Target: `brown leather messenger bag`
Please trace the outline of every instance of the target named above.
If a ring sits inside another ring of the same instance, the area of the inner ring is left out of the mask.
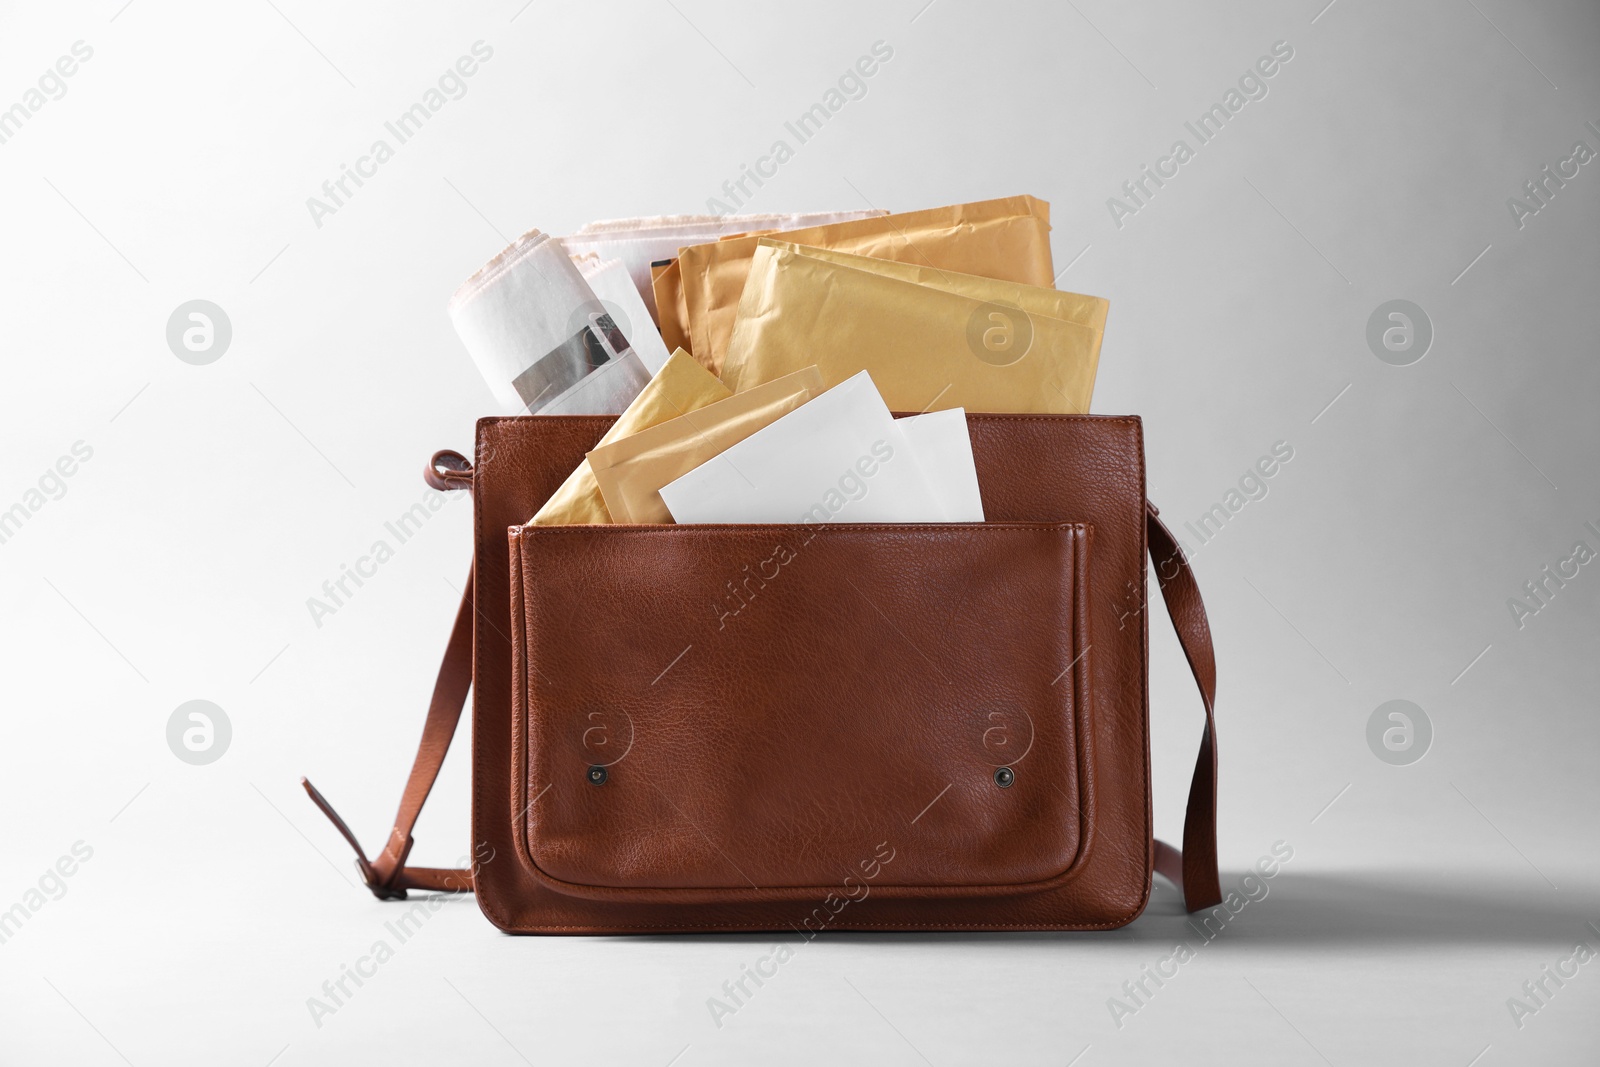
[[[392,833],[374,859],[309,781],[305,789],[355,850],[363,880],[380,899],[404,898],[408,890],[473,891],[489,920],[510,933],[581,934],[734,931],[1108,929],[1131,922],[1147,905],[1154,870],[1180,886],[1190,912],[1218,904],[1214,651],[1200,593],[1178,543],[1146,500],[1142,425],[1137,417],[968,414],[987,523],[524,526],[605,432],[611,416],[529,416],[480,420],[473,463],[453,451],[436,454],[425,476],[436,489],[473,491],[476,554]],[[1179,851],[1152,837],[1148,723],[1147,554],[1201,695],[1206,717]],[[471,868],[408,867],[412,829],[444,759],[470,688],[473,696]]]

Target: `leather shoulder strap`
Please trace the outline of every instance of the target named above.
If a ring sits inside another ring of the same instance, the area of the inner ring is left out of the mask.
[[[307,778],[300,781],[313,802],[324,813],[354,849],[363,881],[379,900],[405,899],[410,888],[455,892],[472,891],[472,878],[470,869],[406,867],[405,861],[413,844],[411,832],[438,775],[457,728],[471,686],[473,662],[474,575],[470,570],[425,720],[421,742],[405,786],[393,828],[382,852],[370,862],[350,828]],[[425,481],[438,491],[471,489],[471,464],[466,458],[450,450],[434,454],[425,470]]]
[[[1221,903],[1216,844],[1216,758],[1214,717],[1215,667],[1210,631],[1198,587],[1175,538],[1160,520],[1154,505],[1147,505],[1147,545],[1167,608],[1201,693],[1207,719],[1189,796],[1181,852],[1162,841],[1154,841],[1156,870],[1184,891],[1186,910],[1193,912]],[[307,779],[300,780],[311,798],[355,850],[363,881],[380,900],[405,899],[408,888],[458,892],[472,890],[471,870],[407,867],[404,862],[413,844],[411,831],[439,772],[460,719],[472,678],[473,588],[470,574],[424,724],[422,739],[390,835],[382,852],[370,862],[347,824]],[[454,453],[440,453],[429,466],[429,482],[437,488],[463,488],[459,467],[451,467],[450,476],[435,474],[439,464],[466,460]]]
[[[1160,519],[1157,508],[1146,501],[1147,545],[1166,607],[1198,687],[1204,707],[1205,725],[1188,798],[1181,852],[1162,841],[1154,841],[1156,869],[1184,892],[1186,911],[1195,912],[1221,903],[1216,836],[1217,765],[1214,710],[1216,671],[1212,639],[1201,595],[1192,571],[1174,536]]]

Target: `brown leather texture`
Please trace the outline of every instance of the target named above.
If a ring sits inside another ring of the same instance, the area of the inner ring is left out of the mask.
[[[977,526],[522,527],[611,424],[610,417],[526,417],[480,420],[474,457],[473,884],[484,914],[507,932],[564,933],[854,929],[936,930],[1105,929],[1131,922],[1147,903],[1153,858],[1148,770],[1144,471],[1141,423],[1132,417],[968,415],[987,523]],[[1195,771],[1201,802],[1214,805],[1214,749],[1209,779]],[[1168,600],[1194,585],[1185,567]]]
[[[898,856],[873,882],[884,896],[973,895],[1042,887],[1069,874],[1088,815],[1078,789],[1084,723],[1088,528],[1065,524],[527,527],[511,530],[515,807],[526,812],[518,855],[550,889],[612,901],[819,899],[890,838]],[[596,766],[606,772],[600,785],[586,776]],[[907,828],[895,812],[921,815]]]

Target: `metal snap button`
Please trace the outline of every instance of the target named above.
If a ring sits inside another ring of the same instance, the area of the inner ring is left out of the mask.
[[[1015,779],[1015,773],[1011,767],[1000,767],[994,773],[994,780],[997,786],[1001,788],[1009,788],[1013,783]]]
[[[607,781],[608,775],[608,770],[603,766],[595,765],[588,768],[586,776],[590,783],[598,786],[603,784]]]

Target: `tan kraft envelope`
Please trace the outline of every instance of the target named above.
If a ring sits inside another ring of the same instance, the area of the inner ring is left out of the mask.
[[[1029,313],[1082,324],[1103,333],[1110,304],[1105,298],[960,273],[931,267],[800,245],[781,236],[764,238],[760,243],[793,251],[801,255],[986,301],[1017,307]],[[991,347],[998,345],[1001,338],[991,338]]]
[[[684,324],[687,318],[682,299],[681,280],[677,259],[672,259],[658,263],[652,263],[650,268],[653,294],[656,306],[657,323],[663,340],[670,348],[688,351],[690,343]]]
[[[601,439],[601,444],[615,441],[731,397],[731,390],[680,348],[667,361]],[[529,522],[538,525],[604,524],[613,522],[587,459],[570,475]]]
[[[1048,203],[1027,195],[877,217],[785,232],[783,238],[794,243],[1044,287],[1052,286],[1054,277],[1049,240]],[[693,355],[713,372],[720,374],[739,301],[760,237],[747,236],[684,248],[679,255],[679,273]]]
[[[723,381],[738,393],[807,365],[816,364],[827,389],[866,369],[892,410],[918,411],[960,407],[977,412],[1085,413],[1089,410],[1107,306],[1103,299],[940,271],[922,272],[769,239],[759,240],[723,369]]]

